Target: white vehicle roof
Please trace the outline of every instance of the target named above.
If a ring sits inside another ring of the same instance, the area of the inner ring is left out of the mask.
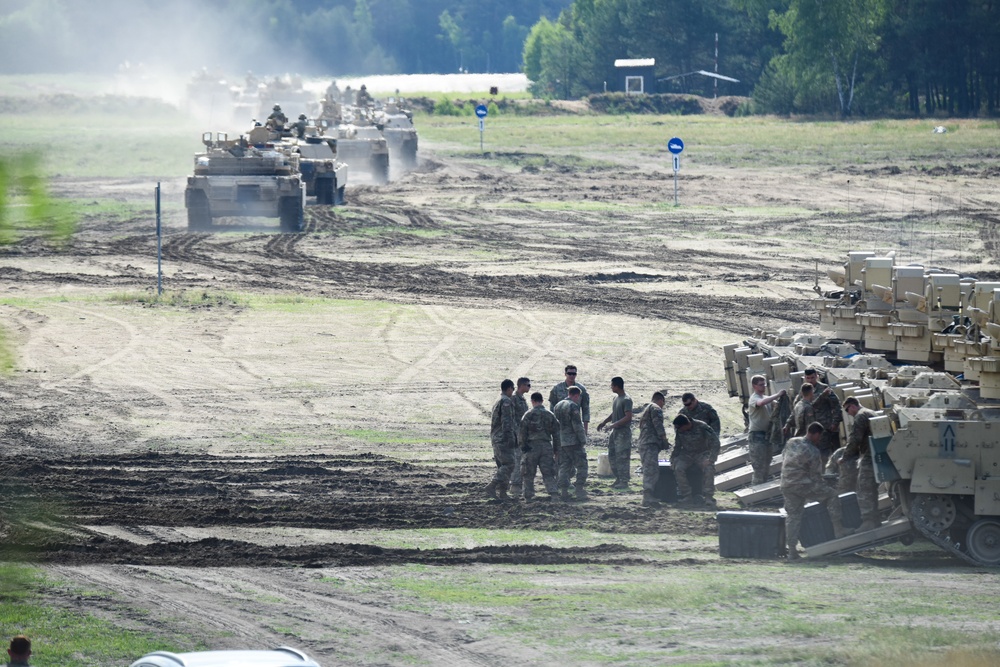
[[[131,667],[319,667],[318,664],[301,651],[285,646],[270,650],[230,650],[176,653],[161,651],[151,653],[132,663]]]

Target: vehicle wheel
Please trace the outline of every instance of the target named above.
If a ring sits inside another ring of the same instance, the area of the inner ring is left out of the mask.
[[[206,193],[200,190],[192,190],[187,193],[187,204],[188,226],[188,231],[199,232],[208,231],[212,229],[212,220],[210,206]]]
[[[951,495],[935,494],[914,494],[914,499],[912,507],[912,520],[918,522],[932,533],[939,533],[949,528],[954,522],[957,514],[955,502]]]
[[[300,197],[283,197],[280,204],[280,227],[282,232],[287,233],[297,233],[302,231],[304,224],[303,212]]]
[[[1000,564],[1000,520],[990,518],[977,520],[969,529],[966,538],[968,554],[985,565],[995,566]]]

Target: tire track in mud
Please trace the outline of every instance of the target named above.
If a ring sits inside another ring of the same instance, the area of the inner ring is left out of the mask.
[[[177,634],[195,637],[212,636],[223,643],[212,648],[244,648],[249,646],[285,644],[286,633],[269,629],[295,627],[303,649],[325,665],[357,664],[355,655],[401,653],[417,655],[432,665],[483,667],[499,667],[535,654],[532,650],[515,644],[504,647],[474,641],[457,623],[412,612],[388,609],[380,600],[370,604],[358,598],[351,599],[323,580],[323,571],[284,570],[263,575],[253,570],[241,569],[115,566],[102,568],[53,566],[47,569],[59,578],[90,590],[115,591],[115,598],[87,602],[98,607],[91,612],[121,615],[123,605],[130,620],[144,628],[168,623]],[[338,628],[338,641],[330,643],[330,628]]]

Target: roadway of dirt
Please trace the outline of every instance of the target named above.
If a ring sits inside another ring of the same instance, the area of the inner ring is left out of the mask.
[[[35,237],[0,251],[0,314],[19,355],[16,374],[0,383],[4,477],[35,512],[47,512],[59,530],[37,530],[36,522],[4,530],[5,556],[29,557],[79,585],[114,590],[119,599],[92,606],[127,626],[218,631],[218,646],[283,638],[277,622],[261,627],[262,596],[283,600],[267,613],[293,616],[306,626],[296,639],[333,665],[344,646],[323,638],[320,627],[364,628],[374,664],[403,664],[387,657],[400,641],[430,664],[489,665],[539,659],[534,649],[496,640],[474,641],[459,625],[322,590],[310,569],[361,578],[366,568],[395,565],[652,564],[639,550],[612,538],[590,547],[483,545],[428,548],[377,546],[357,532],[436,528],[579,530],[611,535],[658,535],[695,563],[714,558],[714,549],[688,539],[716,535],[715,519],[707,513],[639,509],[637,493],[617,494],[596,477],[589,503],[497,503],[478,494],[490,471],[484,430],[499,378],[528,373],[544,392],[568,360],[579,364],[592,388],[597,422],[611,404],[605,378],[621,373],[640,406],[652,390],[695,391],[722,411],[727,433],[742,428],[722,382],[720,347],[757,328],[813,324],[809,301],[816,268],[832,265],[849,249],[884,243],[887,226],[962,218],[963,234],[921,236],[906,251],[986,275],[995,268],[996,193],[979,171],[933,174],[888,165],[855,175],[853,212],[837,212],[836,172],[713,170],[685,178],[681,209],[663,202],[673,183],[665,165],[618,167],[578,167],[555,156],[541,167],[524,153],[471,161],[426,156],[421,168],[382,188],[352,187],[346,208],[309,210],[306,234],[278,235],[268,223],[230,224],[231,234],[190,234],[184,227],[181,180],[167,182],[163,254],[167,289],[185,297],[173,305],[148,304],[157,265],[150,216],[118,221],[89,215],[71,246],[58,252]],[[148,182],[62,180],[53,185],[60,195],[132,202],[149,200]],[[961,205],[907,203],[915,187],[961,193]],[[606,436],[594,434],[590,468]],[[885,212],[909,208],[902,223]]]

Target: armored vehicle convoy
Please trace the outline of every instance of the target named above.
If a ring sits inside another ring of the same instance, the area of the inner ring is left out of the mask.
[[[376,123],[373,109],[345,106],[326,100],[318,122],[320,130],[325,136],[335,139],[338,159],[348,164],[352,173],[365,175],[374,183],[380,185],[389,182],[390,155],[388,143]]]
[[[268,144],[270,134],[265,128],[257,127],[247,136],[231,141],[225,133],[204,133],[202,139],[207,151],[195,154],[193,175],[188,177],[185,195],[189,231],[208,231],[213,229],[213,219],[224,217],[262,217],[279,218],[282,232],[300,232],[303,228],[306,185],[299,171],[299,155],[283,151]]]
[[[299,139],[284,139],[281,145],[285,150],[298,155],[300,172],[306,185],[307,196],[315,196],[317,205],[339,205],[343,203],[349,170],[348,166],[338,159],[338,144],[336,139],[311,133]]]

